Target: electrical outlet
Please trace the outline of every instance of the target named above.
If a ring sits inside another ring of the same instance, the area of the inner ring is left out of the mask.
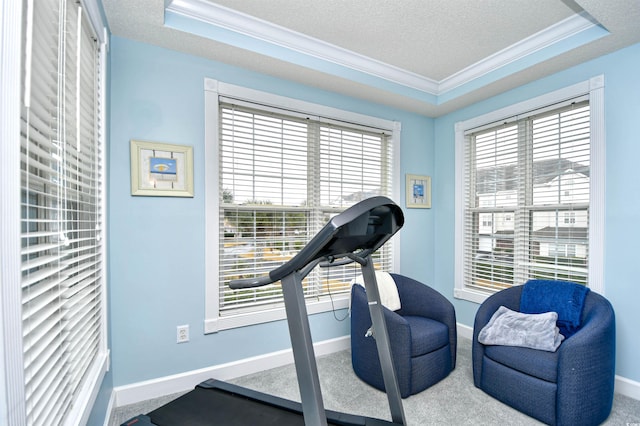
[[[181,326],[177,326],[177,343],[184,343],[189,341],[189,325],[179,325]]]

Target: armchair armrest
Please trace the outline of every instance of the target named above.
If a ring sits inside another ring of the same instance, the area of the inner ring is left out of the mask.
[[[523,286],[514,286],[495,293],[485,300],[480,306],[476,314],[474,322],[472,346],[472,356],[474,380],[474,384],[479,388],[481,380],[482,362],[484,354],[484,346],[478,340],[478,336],[481,330],[489,321],[500,306],[504,306],[515,311],[519,311],[521,293]]]
[[[558,383],[558,418],[583,418],[586,424],[589,419],[605,417],[610,411],[613,401],[615,374],[615,315],[611,304],[603,297],[596,293],[591,292],[587,296],[584,309],[581,328],[574,334],[563,342],[559,348]],[[609,400],[603,400],[603,395],[610,395]],[[591,401],[600,401],[595,406]]]

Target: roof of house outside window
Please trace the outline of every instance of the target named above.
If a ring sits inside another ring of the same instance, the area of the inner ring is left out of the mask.
[[[515,191],[517,187],[519,169],[516,164],[504,166],[479,169],[476,176],[476,190],[478,194],[494,193],[502,191]],[[560,176],[564,175],[577,173],[589,178],[590,172],[590,167],[579,163],[564,159],[550,159],[533,162],[533,167],[534,185],[543,185],[547,184]]]

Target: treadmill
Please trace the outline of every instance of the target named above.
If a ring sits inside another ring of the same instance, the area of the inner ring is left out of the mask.
[[[334,217],[291,259],[265,276],[233,281],[229,284],[232,289],[252,288],[281,281],[285,306],[301,399],[300,403],[273,396],[214,379],[210,379],[197,385],[194,390],[145,415],[139,415],[125,422],[122,426],[138,426],[151,425],[162,426],[249,425],[272,426],[299,425],[314,426],[337,425],[345,426],[360,425],[406,425],[405,417],[389,344],[389,339],[379,294],[371,255],[398,231],[404,224],[403,210],[387,197],[378,196],[363,200]],[[391,413],[391,421],[325,410],[321,393],[320,384],[302,285],[302,281],[316,266],[327,267],[342,265],[357,262],[362,270],[382,373]]]

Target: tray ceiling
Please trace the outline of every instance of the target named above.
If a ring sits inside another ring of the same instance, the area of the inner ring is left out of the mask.
[[[196,55],[296,82],[433,117],[440,115],[640,41],[640,3],[636,0],[536,0],[487,0],[481,1],[459,0],[218,0],[102,0],[111,31],[114,35]]]

